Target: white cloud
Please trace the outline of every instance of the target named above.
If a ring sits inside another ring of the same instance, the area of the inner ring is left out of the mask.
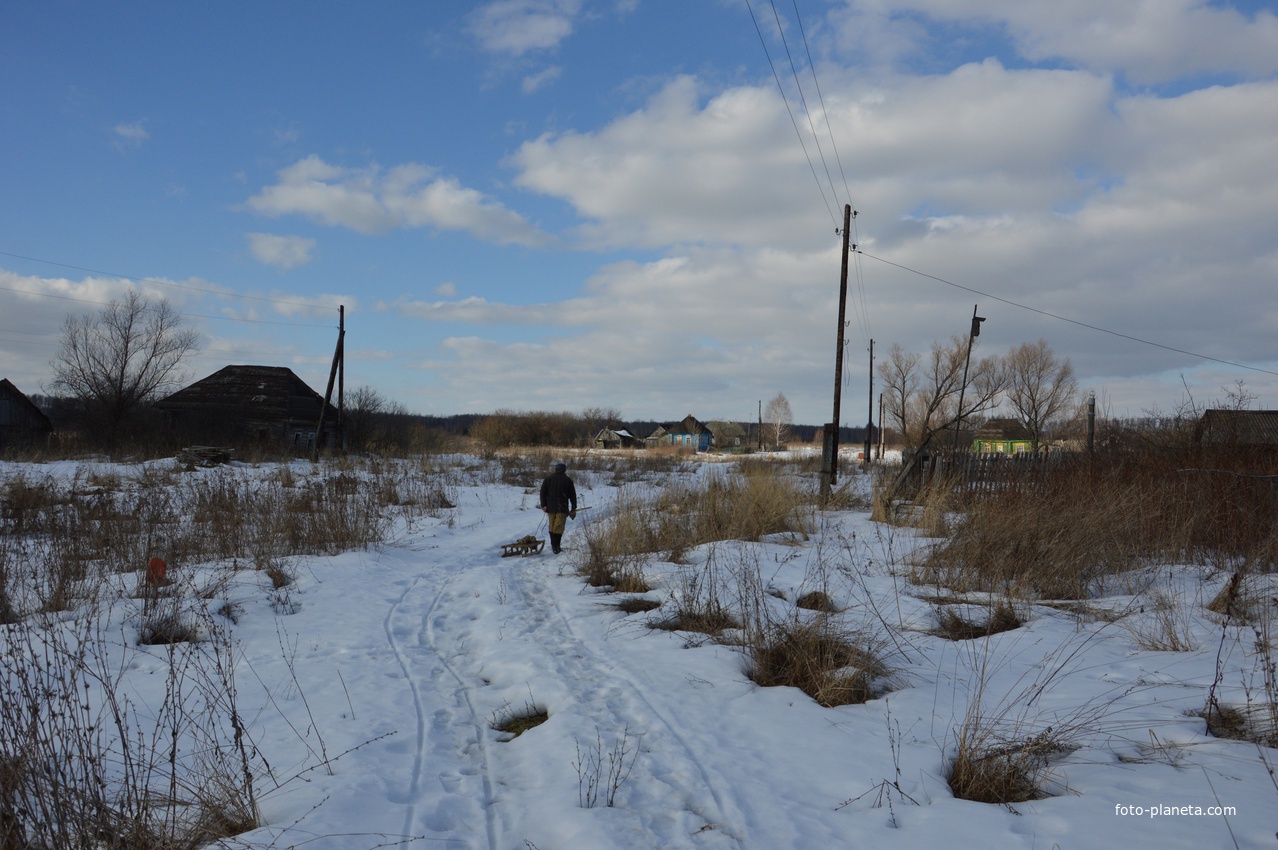
[[[1173,97],[1123,93],[1106,74],[1083,70],[1008,69],[992,59],[927,76],[826,75],[824,95],[858,217],[856,238],[868,254],[990,294],[982,296],[861,256],[854,270],[848,368],[864,380],[866,336],[920,351],[963,330],[975,302],[990,319],[981,342],[991,352],[1043,337],[1088,380],[1131,392],[1135,375],[1218,374],[1198,357],[1143,344],[1138,339],[1234,362],[1270,364],[1278,309],[1267,292],[1278,275],[1278,247],[1272,240],[1273,210],[1278,209],[1278,164],[1271,143],[1278,135],[1278,81],[1216,86]],[[540,372],[623,409],[644,410],[642,387],[662,387],[667,402],[679,408],[697,398],[653,361],[697,363],[688,373],[728,388],[783,384],[804,421],[821,415],[834,323],[838,257],[830,219],[779,97],[767,83],[703,95],[696,80],[681,77],[636,110],[597,129],[549,134],[524,144],[512,158],[518,186],[570,202],[583,220],[582,236],[606,245],[659,250],[667,256],[652,262],[617,263],[600,271],[576,298],[530,308],[487,302],[419,306],[416,315],[480,325],[531,322],[557,329],[542,345],[505,349],[497,342],[453,341],[449,356],[508,389]],[[1119,414],[1139,414],[1157,395],[1113,400]],[[1264,373],[1240,372],[1272,401],[1278,382]],[[534,362],[528,376],[504,375],[501,362]],[[1050,317],[1044,312],[1115,331],[1118,336]],[[608,370],[587,368],[606,350]]]
[[[144,142],[149,139],[149,133],[141,120],[136,122],[118,123],[112,129],[114,144],[119,149],[139,147]]]
[[[288,269],[308,264],[311,260],[311,253],[316,245],[315,240],[298,236],[285,236],[263,233],[247,233],[251,252],[258,261],[282,269]]]
[[[350,169],[331,166],[313,154],[280,171],[278,183],[264,188],[246,202],[254,212],[273,217],[297,213],[325,225],[346,227],[367,234],[386,232],[394,228],[434,227],[443,230],[463,231],[485,241],[532,246],[545,245],[549,237],[519,215],[477,191],[463,186],[454,178],[439,176],[435,169],[417,164],[400,165],[386,170],[373,166],[363,169]]]
[[[1250,76],[1265,76],[1278,71],[1278,18],[1271,9],[1249,17],[1236,10],[1203,0],[1003,0],[895,0],[889,5],[883,0],[872,0],[849,8],[870,7],[882,25],[890,16],[916,10],[942,20],[981,24],[992,23],[1006,28],[1021,55],[1033,61],[1065,60],[1102,73],[1122,73],[1137,84],[1150,84],[1179,80],[1206,73],[1234,73]],[[891,18],[892,29],[899,31],[900,18]],[[866,23],[863,12],[858,23]]]
[[[449,281],[440,284],[433,289],[434,293],[439,296],[445,298],[455,297],[458,291],[455,282]]]
[[[496,0],[481,7],[472,15],[471,31],[484,49],[493,52],[519,56],[532,51],[552,50],[573,32],[574,19],[581,9],[581,0]]]
[[[560,78],[563,70],[560,66],[551,66],[537,73],[526,76],[521,83],[521,91],[526,94],[535,93],[550,83]]]

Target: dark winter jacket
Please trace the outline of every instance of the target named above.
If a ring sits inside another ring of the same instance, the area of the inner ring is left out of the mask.
[[[546,478],[541,485],[540,494],[540,507],[550,513],[567,513],[575,511],[577,506],[577,497],[573,481],[563,472],[555,472]]]

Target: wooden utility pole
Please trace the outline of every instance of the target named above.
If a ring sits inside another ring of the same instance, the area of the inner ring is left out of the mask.
[[[963,401],[968,374],[968,369],[970,362],[970,357],[974,338],[979,336],[981,324],[986,318],[977,316],[976,312],[979,305],[974,305],[974,309],[969,336],[963,377],[963,381],[960,387],[959,403],[955,425],[955,433],[953,447],[954,452],[958,450],[963,414]]]
[[[330,406],[335,380],[340,366],[344,374],[344,305],[339,305],[339,333],[326,390],[321,407],[313,449],[313,459],[318,460],[321,442],[323,441],[324,427],[327,410]]]
[[[863,465],[868,466],[871,462],[871,457],[873,441],[874,419],[874,396],[873,389],[874,383],[873,379],[874,371],[874,340],[870,339],[870,367],[868,375],[869,390],[868,405],[868,416],[863,459]]]
[[[823,452],[825,470],[828,474],[822,476],[822,496],[828,496],[829,488],[837,483],[838,469],[839,431],[841,390],[843,363],[848,267],[850,240],[850,224],[853,213],[850,204],[845,204],[842,234],[842,254],[836,347],[835,377],[832,425],[827,428],[825,436],[827,450]]]
[[[347,447],[346,442],[344,408],[344,305],[339,305],[339,335],[343,343],[339,346],[340,352],[338,371],[338,402],[337,406],[338,414],[338,443],[340,448],[344,453]]]

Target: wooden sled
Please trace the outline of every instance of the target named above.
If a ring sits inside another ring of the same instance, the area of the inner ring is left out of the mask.
[[[539,553],[544,549],[545,539],[539,539],[532,535],[528,535],[512,543],[501,545],[502,551],[502,557],[521,556],[526,556]]]

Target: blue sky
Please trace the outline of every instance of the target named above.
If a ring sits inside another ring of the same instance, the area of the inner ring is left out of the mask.
[[[979,343],[986,354],[1044,338],[1115,416],[1213,399],[1241,378],[1265,407],[1278,407],[1278,311],[1273,294],[1278,277],[1278,20],[1267,3],[872,0],[854,2],[502,0],[498,2],[193,4],[61,2],[6,4],[0,28],[0,371],[28,393],[43,391],[67,312],[87,312],[135,287],[170,300],[202,335],[192,379],[234,362],[288,365],[321,390],[336,337],[336,304],[347,305],[347,387],[368,384],[417,413],[613,407],[629,418],[753,418],[758,402],[784,391],[802,423],[830,418],[839,264],[838,213],[849,200],[858,211],[846,364],[847,397],[866,398],[869,338],[881,356],[893,343],[916,352],[965,331],[974,305],[988,318]],[[843,404],[845,423],[864,422],[864,403]]]

